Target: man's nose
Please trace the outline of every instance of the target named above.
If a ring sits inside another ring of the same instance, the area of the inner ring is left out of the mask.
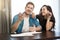
[[[31,9],[28,9],[28,11],[31,11]]]

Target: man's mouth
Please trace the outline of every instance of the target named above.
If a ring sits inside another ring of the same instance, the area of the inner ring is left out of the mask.
[[[26,11],[30,12],[32,11],[28,10]]]

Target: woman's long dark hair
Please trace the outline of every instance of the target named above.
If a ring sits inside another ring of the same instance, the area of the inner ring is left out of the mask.
[[[53,20],[53,27],[50,29],[54,28],[55,24],[55,18],[53,14],[52,9],[49,5],[45,5],[41,6],[44,7],[45,6],[50,13],[51,11],[52,15],[51,20]],[[42,8],[41,7],[39,14],[42,19],[40,20],[43,20],[42,14],[41,10],[42,12]]]

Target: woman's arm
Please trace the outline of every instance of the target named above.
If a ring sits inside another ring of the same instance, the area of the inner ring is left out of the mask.
[[[50,18],[47,19],[46,27],[46,31],[49,31],[53,26],[53,22],[50,21]]]

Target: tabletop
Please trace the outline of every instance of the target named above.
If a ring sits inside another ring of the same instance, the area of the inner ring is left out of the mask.
[[[39,34],[34,34],[34,36],[30,36],[22,37],[11,37],[10,34],[0,34],[0,40],[44,40],[48,39],[46,40],[53,39],[60,39],[60,32],[50,31],[45,31],[47,32],[43,32]]]

